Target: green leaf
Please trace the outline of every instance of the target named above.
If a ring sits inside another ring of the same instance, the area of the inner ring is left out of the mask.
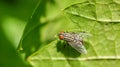
[[[78,2],[83,2],[78,0],[73,1],[75,2],[67,0],[66,1],[62,0],[61,1],[45,0],[40,0],[38,3],[34,12],[30,19],[29,18],[28,24],[27,24],[25,29],[23,35],[19,44],[18,50],[22,53],[25,54],[26,58],[27,57],[42,47],[46,44],[47,44],[53,40],[55,39],[54,36],[58,31],[67,29],[71,28],[75,28],[74,24],[72,23],[71,22],[68,18],[65,18],[67,17],[63,15],[63,11],[62,10],[68,6]]]
[[[77,31],[81,30],[80,31],[90,32],[91,35],[92,33],[92,37],[91,37],[86,41],[85,46],[87,49],[88,53],[87,55],[79,54],[75,49],[71,48],[71,46],[64,47],[65,44],[62,42],[56,40],[47,45],[42,47],[37,51],[27,58],[30,64],[34,66],[35,67],[57,67],[81,67],[101,67],[105,66],[107,67],[111,67],[116,66],[114,67],[119,67],[120,63],[119,61],[120,59],[120,45],[119,47],[120,39],[120,26],[119,28],[120,22],[120,14],[119,16],[120,8],[119,1],[106,0],[104,1],[95,1],[91,0],[89,1],[84,1],[72,4],[70,5],[72,6],[67,6],[64,10],[65,14],[64,15],[68,17],[74,23],[73,27],[72,25],[70,29],[64,29],[67,30],[72,30],[71,28],[74,27],[72,28],[76,28]],[[66,27],[62,26],[64,28],[68,27],[66,25]],[[65,24],[61,22],[63,25]],[[49,37],[48,35],[46,38]],[[76,32],[75,29],[74,32]],[[70,21],[69,23],[71,23]]]
[[[91,2],[87,1],[79,4],[72,5],[71,7],[66,8],[65,12],[66,12],[68,17],[76,24],[80,27],[81,30],[85,31],[89,31],[93,36],[90,38],[89,43],[93,46],[94,50],[94,53],[90,52],[90,56],[97,56],[101,55],[102,56],[106,55],[111,56],[111,55],[115,56],[119,55],[119,50],[115,50],[118,48],[117,46],[119,42],[119,40],[118,42],[120,35],[119,37],[120,26],[119,28],[120,23],[120,19],[116,19],[119,18],[120,18],[118,9],[120,9],[117,5],[119,4],[113,2],[113,3],[105,2],[108,4],[100,3],[98,1],[97,5],[95,2]],[[115,19],[114,16],[117,16]],[[101,50],[101,49],[105,49],[106,50]],[[116,14],[113,13],[117,12],[116,13]],[[114,9],[112,8],[114,7]],[[114,3],[114,6],[113,5]],[[108,8],[109,7],[111,8]],[[86,9],[88,10],[85,10]],[[101,10],[103,11],[100,11]]]
[[[65,44],[64,44],[59,41],[53,41],[53,42],[46,46],[41,49],[33,54],[27,58],[27,59],[32,66],[37,67],[55,67],[53,66],[62,67],[60,66],[65,67],[71,67],[72,65],[72,67],[76,66],[74,67],[79,66],[93,67],[96,66],[94,67],[99,66],[97,67],[105,66],[102,64],[106,64],[107,67],[111,67],[115,65],[117,66],[115,67],[119,67],[119,63],[118,65],[120,57],[118,56],[119,57],[113,56],[96,56],[82,55],[79,53],[74,49],[70,46],[64,47]]]

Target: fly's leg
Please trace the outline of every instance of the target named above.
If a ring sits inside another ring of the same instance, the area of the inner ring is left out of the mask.
[[[64,47],[65,48],[70,45],[65,41],[64,44],[63,48]]]

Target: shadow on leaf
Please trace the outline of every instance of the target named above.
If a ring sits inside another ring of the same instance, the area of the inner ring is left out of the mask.
[[[57,52],[60,52],[64,54],[66,58],[67,57],[73,57],[71,58],[79,57],[81,54],[73,48],[67,43],[66,42],[58,41],[57,44]]]
[[[75,58],[80,57],[81,53],[80,53],[77,51],[66,42],[60,41],[58,41],[57,44],[57,52],[60,52],[64,54],[66,58],[67,57],[70,57]],[[84,42],[85,48],[88,49],[90,44],[88,42]]]

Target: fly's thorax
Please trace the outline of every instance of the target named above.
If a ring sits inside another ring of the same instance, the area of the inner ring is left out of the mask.
[[[64,33],[63,35],[64,39],[63,40],[67,41],[71,41],[75,38],[69,33]]]
[[[77,33],[73,33],[61,32],[59,35],[59,39],[64,40],[68,42],[77,42],[75,43],[83,42],[82,36],[81,38]]]
[[[78,34],[72,33],[64,33],[63,36],[64,36],[64,40],[70,42],[70,41],[75,42],[81,42],[82,40],[82,39]]]

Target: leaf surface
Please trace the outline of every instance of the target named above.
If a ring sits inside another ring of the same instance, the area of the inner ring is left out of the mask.
[[[82,2],[77,1],[71,4],[72,3],[68,1],[70,4],[66,6],[65,4],[63,8],[63,6],[59,5],[58,12],[59,12],[60,9],[64,9],[60,12],[64,12],[56,14],[58,13],[52,15],[47,14],[47,12],[43,15],[39,13],[40,11],[41,5],[40,3],[32,19],[36,21],[37,23],[35,24],[32,22],[34,21],[30,21],[33,25],[31,25],[31,28],[33,28],[33,30],[28,30],[31,29],[26,27],[25,33],[27,29],[27,31],[31,31],[27,33],[29,34],[24,33],[23,38],[20,43],[28,56],[27,61],[28,59],[29,63],[35,67],[60,67],[80,67],[78,66],[87,67],[101,67],[105,66],[107,67],[111,67],[116,66],[114,67],[119,67],[120,51],[120,44],[119,46],[120,40],[120,18],[120,2],[116,0],[112,1],[113,0],[104,0],[106,1],[100,0],[102,1],[95,0],[92,0],[88,1],[80,1]],[[54,36],[60,29],[67,30],[77,29],[72,32],[81,31],[89,32],[92,36],[85,42],[85,46],[88,52],[88,54],[86,55],[80,54],[70,46],[64,47],[65,43],[54,39]],[[52,7],[57,4],[58,6],[59,2],[53,1]],[[47,43],[51,41],[54,40],[54,41],[49,44]],[[28,23],[28,27],[30,27],[30,24],[29,26],[30,23]],[[55,10],[58,7],[54,7]],[[40,17],[40,23],[38,20]],[[27,36],[25,37],[24,35],[26,34]],[[29,54],[27,53],[30,51],[31,51]],[[47,44],[45,47],[44,44]],[[37,19],[34,18],[37,17]],[[62,4],[62,0],[61,3]],[[51,19],[52,17],[52,21]]]

